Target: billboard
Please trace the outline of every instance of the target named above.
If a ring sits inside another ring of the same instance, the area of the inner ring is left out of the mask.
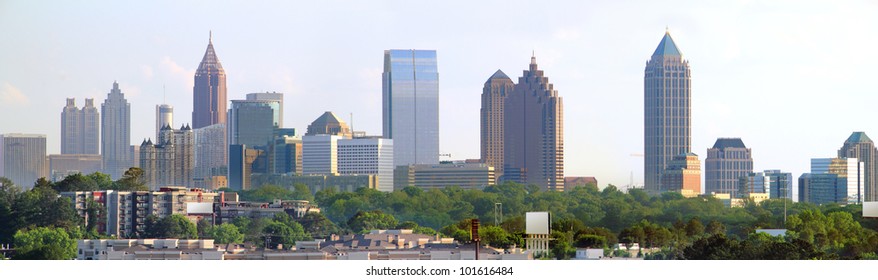
[[[549,212],[526,212],[526,234],[550,234],[550,216]]]
[[[209,202],[190,202],[186,203],[187,213],[188,214],[213,214],[213,203]]]
[[[876,202],[863,202],[863,207],[862,214],[863,212],[863,217],[878,217],[878,201],[874,201]]]

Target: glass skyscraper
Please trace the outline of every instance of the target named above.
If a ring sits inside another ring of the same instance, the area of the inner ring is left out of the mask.
[[[435,164],[439,162],[439,111],[437,58],[435,50],[386,50],[384,54],[384,71],[382,75],[383,91],[383,137],[387,139],[393,139],[394,165],[427,164]]]

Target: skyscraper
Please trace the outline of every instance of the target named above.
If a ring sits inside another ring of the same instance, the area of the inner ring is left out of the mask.
[[[173,127],[173,107],[167,104],[162,104],[160,105],[156,105],[156,139],[158,139],[162,128],[166,126]]]
[[[540,186],[544,190],[564,191],[563,100],[543,72],[539,70],[533,55],[528,69],[524,71],[513,91],[506,99],[504,106],[504,180],[513,181]]]
[[[838,157],[853,158],[857,158],[860,162],[864,163],[864,196],[861,201],[878,201],[878,181],[876,181],[875,176],[878,175],[878,152],[873,141],[863,132],[853,132],[849,138],[844,143],[838,152]]]
[[[730,193],[732,198],[737,197],[740,184],[741,177],[746,177],[753,172],[753,162],[750,149],[746,147],[740,138],[718,138],[713,147],[707,150],[708,155],[705,161],[705,194],[716,193]]]
[[[175,130],[167,125],[161,129],[159,137],[154,145],[151,140],[144,140],[140,147],[139,153],[140,157],[140,165],[144,173],[144,178],[148,181],[148,185],[154,190],[159,187],[170,186],[175,186],[192,187],[195,168],[195,143],[192,129],[187,125],[182,126],[179,130]]]
[[[195,169],[193,178],[199,182],[210,183],[206,185],[211,185],[215,176],[226,176],[228,172],[228,155],[229,147],[227,143],[227,135],[226,124],[216,124],[193,130],[195,146],[194,150],[195,156]]]
[[[212,36],[211,36],[204,56],[194,76],[193,99],[192,128],[196,129],[207,126],[219,123],[226,123],[227,104],[226,74],[215,52],[212,42]]]
[[[394,165],[425,164],[434,164],[439,162],[439,97],[437,59],[436,50],[384,50],[384,70],[382,77],[383,113],[383,139],[393,139],[394,147]]]
[[[501,178],[503,174],[504,150],[504,106],[507,96],[511,95],[514,90],[515,86],[514,82],[504,73],[498,69],[485,83],[481,97],[481,118],[480,135],[481,161],[493,167],[497,178]]]
[[[67,98],[67,104],[62,111],[61,130],[61,140],[62,144],[61,149],[61,154],[99,154],[99,131],[100,117],[98,112],[94,105],[94,100],[89,98],[85,99],[85,104],[80,110],[76,107],[74,98]]]
[[[9,179],[24,190],[32,188],[36,180],[43,177],[48,177],[48,167],[46,155],[46,135],[24,134],[5,134],[0,136],[0,177],[5,177]]]
[[[321,134],[336,135],[348,139],[352,138],[352,131],[346,123],[333,113],[329,111],[327,111],[310,124],[305,135],[317,135]]]
[[[229,145],[245,144],[249,148],[266,147],[273,139],[275,127],[274,122],[274,108],[278,103],[278,101],[255,100],[232,100],[232,107],[229,111]]]
[[[103,162],[104,172],[108,174],[114,179],[120,178],[131,165],[130,150],[130,105],[125,98],[117,83],[114,80],[113,87],[102,105],[101,112],[101,153],[103,157]]]
[[[652,56],[646,64],[644,82],[644,164],[645,188],[649,191],[656,193],[661,191],[661,172],[666,169],[669,162],[677,155],[689,153],[691,148],[691,89],[690,70],[688,61],[683,59],[682,55],[667,31]]]
[[[271,92],[265,92],[263,93],[250,93],[246,95],[246,100],[259,101],[275,101],[278,103],[273,103],[274,117],[274,122],[276,127],[283,128],[283,108],[284,104],[283,99],[283,93]]]

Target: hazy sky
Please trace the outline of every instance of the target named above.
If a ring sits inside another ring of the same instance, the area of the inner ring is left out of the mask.
[[[65,2],[0,0],[0,133],[47,133],[49,153],[60,153],[60,114],[67,97],[75,97],[80,107],[88,97],[101,104],[116,79],[132,107],[132,144],[154,135],[155,105],[163,102],[163,87],[167,103],[175,107],[175,126],[191,122],[193,74],[203,55],[212,29],[215,48],[228,76],[228,99],[243,99],[246,93],[270,91],[285,92],[285,125],[302,130],[325,111],[331,111],[348,120],[353,112],[355,129],[381,135],[381,78],[384,49],[437,49],[440,80],[440,150],[456,159],[479,158],[479,114],[481,89],[488,77],[500,68],[516,82],[535,51],[538,63],[565,101],[565,176],[596,176],[601,184],[627,185],[632,171],[636,185],[641,185],[643,177],[643,110],[643,75],[645,65],[667,28],[692,68],[692,150],[703,158],[717,137],[740,137],[753,152],[755,170],[778,169],[793,172],[795,177],[808,170],[810,157],[832,157],[852,131],[864,131],[877,140],[876,105],[878,101],[878,2],[870,1],[568,1],[300,1],[296,3],[251,1],[85,1]]]

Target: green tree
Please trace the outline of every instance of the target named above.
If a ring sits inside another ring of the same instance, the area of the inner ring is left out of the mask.
[[[482,243],[489,245],[496,248],[508,248],[515,243],[511,240],[510,241],[509,233],[500,227],[499,226],[485,225],[479,229],[479,234],[482,240]]]
[[[334,223],[320,213],[309,212],[302,218],[299,221],[306,233],[315,238],[329,238],[333,234],[344,234],[343,230]]]
[[[392,229],[396,227],[398,223],[394,216],[387,214],[380,210],[375,210],[373,211],[359,211],[347,222],[348,226],[354,233],[361,233],[376,229]]]
[[[165,238],[188,239],[197,239],[198,235],[197,226],[184,216],[179,214],[175,214],[156,220],[154,216],[149,216],[146,225],[146,238]]]
[[[207,231],[207,235],[212,238],[213,238],[215,243],[220,244],[233,244],[242,243],[244,240],[244,234],[239,231],[238,227],[233,224],[227,224],[229,223],[210,227]]]
[[[307,185],[300,183],[298,183],[293,185],[292,192],[292,198],[298,200],[303,200],[314,201],[314,197],[310,189]]]
[[[277,248],[278,244],[282,244],[284,248],[289,248],[294,247],[296,241],[303,241],[312,239],[307,235],[299,224],[295,223],[293,228],[281,222],[272,221],[264,228],[263,232],[266,238],[270,238],[268,243],[269,243],[270,248]]]
[[[19,230],[14,237],[15,259],[32,260],[67,260],[75,258],[76,254],[76,241],[68,235],[68,233],[63,228],[43,227],[38,227],[30,230]]]
[[[148,187],[144,173],[142,169],[137,167],[132,167],[124,172],[123,177],[118,180],[113,184],[113,189],[121,191],[148,191]]]

